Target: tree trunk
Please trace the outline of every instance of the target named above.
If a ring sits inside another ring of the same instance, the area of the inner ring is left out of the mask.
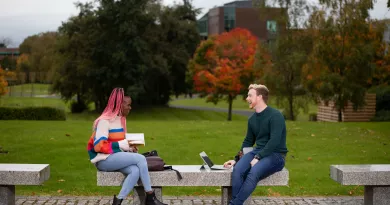
[[[337,109],[338,113],[338,122],[342,122],[342,110],[344,107],[342,103],[341,93],[340,95],[339,93],[338,100],[338,104],[339,104]]]
[[[294,121],[295,120],[293,108],[293,94],[291,91],[288,98],[289,108],[289,116],[290,120]]]
[[[229,105],[228,114],[228,121],[231,121],[232,119],[232,110],[233,96],[230,94],[229,93],[228,100]]]
[[[99,101],[97,100],[94,101],[95,105],[95,111],[98,112],[100,106],[99,105]]]
[[[342,110],[340,109],[338,109],[338,122],[342,122]]]
[[[104,109],[106,104],[106,99],[105,101],[103,96],[101,99],[100,97],[99,104],[99,109],[97,111],[100,113],[102,113]]]
[[[81,97],[80,93],[77,93],[76,96],[78,104],[79,103],[81,102]]]

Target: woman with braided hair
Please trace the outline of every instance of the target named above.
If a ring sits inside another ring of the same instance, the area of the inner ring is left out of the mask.
[[[125,96],[123,88],[114,88],[109,98],[108,103],[102,114],[93,122],[93,132],[88,143],[87,148],[91,163],[92,163],[101,171],[119,171],[126,175],[127,175],[117,198],[114,194],[113,205],[121,205],[122,202],[135,186],[139,178],[140,178],[144,187],[146,195],[145,205],[166,205],[157,199],[154,192],[151,187],[150,178],[146,158],[142,155],[137,153],[138,149],[134,146],[129,145],[129,142],[125,139],[126,127],[126,116],[130,113],[132,100],[129,96]]]

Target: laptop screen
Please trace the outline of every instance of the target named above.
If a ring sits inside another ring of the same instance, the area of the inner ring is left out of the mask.
[[[200,155],[204,162],[210,167],[212,167],[214,164],[213,163],[206,154],[205,152],[201,152]]]

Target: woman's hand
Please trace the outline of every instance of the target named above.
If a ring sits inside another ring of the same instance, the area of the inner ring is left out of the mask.
[[[137,153],[138,153],[138,149],[137,146],[131,145],[130,148],[130,152]]]

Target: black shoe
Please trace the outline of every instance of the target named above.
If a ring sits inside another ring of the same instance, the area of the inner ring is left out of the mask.
[[[121,205],[121,204],[123,200],[124,199],[120,199],[116,198],[116,195],[114,195],[113,201],[112,205]]]
[[[148,194],[146,193],[145,205],[168,205],[166,204],[165,204],[159,201],[155,195],[155,193],[153,192],[150,194]]]

